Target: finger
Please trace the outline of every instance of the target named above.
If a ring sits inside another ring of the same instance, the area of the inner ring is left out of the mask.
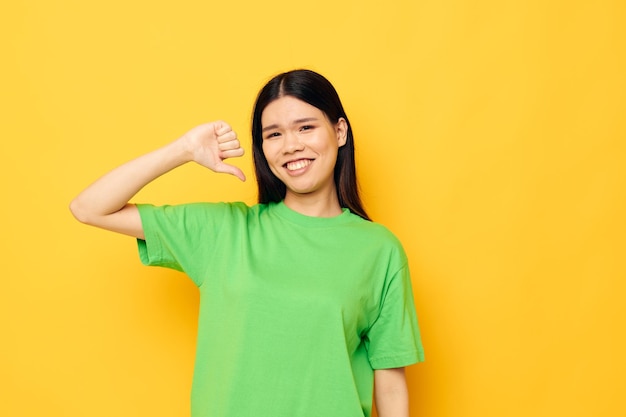
[[[239,148],[241,147],[240,142],[236,139],[227,142],[221,143],[218,144],[218,149],[221,151],[225,151]]]
[[[246,182],[246,178],[243,172],[238,167],[231,165],[223,163],[216,167],[216,172],[226,173],[229,174],[233,175],[237,177],[242,181]]]
[[[214,130],[215,132],[218,137],[232,131],[232,130],[231,126],[227,123],[223,121],[216,121],[214,125]]]
[[[237,133],[231,130],[229,131],[224,133],[216,136],[218,143],[222,143],[234,140],[237,140]]]
[[[236,149],[220,151],[219,155],[221,159],[225,159],[243,156],[245,152],[243,148],[236,148]]]

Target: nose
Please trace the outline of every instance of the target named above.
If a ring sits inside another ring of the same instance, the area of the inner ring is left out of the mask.
[[[304,149],[304,144],[300,140],[297,134],[291,133],[286,133],[284,136],[283,149],[283,153],[287,154],[296,152]]]

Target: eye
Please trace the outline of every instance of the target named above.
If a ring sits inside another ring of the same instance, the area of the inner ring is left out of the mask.
[[[280,134],[279,132],[271,132],[265,136],[265,139],[270,139],[275,138],[281,135]]]
[[[310,125],[302,125],[300,129],[301,131],[305,131],[314,129],[314,126]]]

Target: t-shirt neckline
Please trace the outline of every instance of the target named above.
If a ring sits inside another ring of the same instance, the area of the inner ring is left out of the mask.
[[[319,217],[304,215],[286,206],[283,200],[277,203],[270,203],[270,209],[280,216],[294,223],[307,227],[329,227],[347,223],[351,220],[352,214],[348,208],[342,208],[342,213],[336,216],[330,217]]]

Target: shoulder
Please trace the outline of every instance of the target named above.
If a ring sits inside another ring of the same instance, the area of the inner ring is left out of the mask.
[[[365,233],[377,238],[381,239],[383,241],[393,245],[401,245],[400,241],[395,234],[384,225],[373,221],[369,221],[362,218],[356,215],[352,215],[353,221],[352,223],[353,227],[360,229]]]
[[[206,214],[222,212],[227,213],[240,213],[245,214],[251,211],[259,210],[259,205],[249,206],[243,202],[193,202],[195,203],[190,203],[171,205],[161,205],[159,206],[151,204],[138,204],[136,205],[140,212],[161,212],[165,214],[174,214],[178,213],[195,214]]]
[[[405,263],[407,258],[402,244],[398,237],[389,229],[383,224],[362,219],[358,216],[354,215],[354,221],[350,223],[351,232],[354,236],[354,241],[364,246],[375,246],[377,250],[387,254],[389,257],[393,258],[400,263]]]
[[[244,221],[250,217],[263,210],[262,205],[257,205],[249,206],[242,202],[219,202],[217,203],[200,202],[172,205],[164,205],[158,206],[150,204],[136,204],[143,222],[172,223],[183,223],[189,225],[208,225],[212,223],[218,223]]]

